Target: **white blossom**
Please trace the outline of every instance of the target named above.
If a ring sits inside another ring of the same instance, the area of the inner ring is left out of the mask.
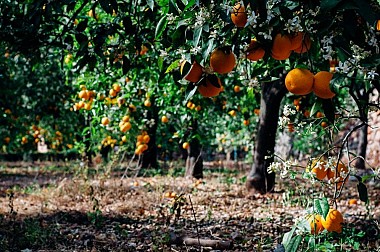
[[[377,77],[375,76],[379,76],[380,75],[376,72],[374,71],[376,70],[372,70],[367,73],[367,78],[373,80]]]
[[[286,104],[284,107],[283,112],[284,116],[288,117],[288,116],[296,114],[296,110],[293,109],[290,105]]]

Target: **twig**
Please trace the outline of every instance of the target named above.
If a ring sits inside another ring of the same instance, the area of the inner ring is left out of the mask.
[[[204,247],[210,247],[214,249],[225,250],[232,249],[233,245],[234,244],[230,241],[226,241],[207,239],[193,238],[185,236],[178,236],[171,232],[170,237],[170,244],[175,245],[197,246]]]
[[[197,221],[194,209],[191,198],[190,194],[189,196],[189,199],[191,207],[192,213],[194,218],[197,234],[198,241],[200,244],[199,229],[197,223]]]

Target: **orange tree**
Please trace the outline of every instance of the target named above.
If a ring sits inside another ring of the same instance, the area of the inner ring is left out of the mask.
[[[335,111],[344,109],[343,98],[345,93],[350,93],[355,100],[360,111],[368,111],[368,105],[358,94],[367,86],[378,89],[378,74],[376,73],[379,59],[376,30],[374,25],[379,17],[378,5],[370,1],[353,1],[346,5],[339,1],[242,1],[237,4],[223,1],[198,3],[191,1],[185,3],[177,1],[164,2],[168,8],[162,10],[162,17],[157,27],[156,37],[165,46],[177,52],[182,52],[182,60],[187,60],[191,65],[194,61],[204,67],[203,73],[199,79],[189,79],[189,90],[202,92],[207,86],[208,79],[216,87],[221,86],[215,79],[215,73],[222,81],[222,85],[227,88],[223,83],[225,79],[232,77],[228,72],[232,70],[229,55],[234,54],[237,60],[234,70],[243,77],[247,73],[247,82],[252,84],[253,80],[257,79],[261,90],[260,117],[257,134],[254,162],[247,181],[248,188],[263,193],[274,190],[275,173],[268,173],[268,167],[274,160],[274,148],[282,99],[290,92],[297,97],[304,99],[304,103],[310,104],[309,111],[312,115],[319,111],[323,112],[327,121],[332,125],[335,120]],[[328,77],[319,78],[319,71],[329,71],[333,59],[337,59],[334,77],[332,81],[337,87],[330,92],[330,81],[323,81],[321,85],[319,79],[332,79]],[[279,119],[282,125],[289,120],[288,110],[280,112],[285,115]],[[254,61],[246,72],[243,63],[245,57]],[[292,69],[299,69],[299,74],[286,78]],[[361,126],[365,125],[366,119],[360,116],[363,121]],[[192,67],[186,73],[192,74]],[[261,63],[262,67],[255,67]]]

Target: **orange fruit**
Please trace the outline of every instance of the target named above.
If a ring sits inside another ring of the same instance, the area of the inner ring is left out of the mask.
[[[240,90],[240,86],[236,85],[234,87],[234,92],[236,93],[240,92],[241,88]]]
[[[305,110],[304,112],[304,116],[308,118],[309,116],[310,118],[310,111],[309,110]]]
[[[245,119],[243,122],[244,125],[247,126],[248,126],[250,122],[248,121],[250,120]]]
[[[292,44],[290,39],[288,35],[283,35],[279,33],[274,37],[271,53],[272,57],[277,60],[284,60],[290,57]]]
[[[10,143],[11,138],[9,137],[5,137],[4,140],[5,143],[8,144]]]
[[[222,90],[222,85],[220,79],[214,75],[215,78],[210,78],[210,76],[209,76],[198,86],[198,90],[200,94],[204,97],[213,97],[219,95],[219,94]],[[190,108],[195,108],[195,104],[191,103],[190,106]],[[216,85],[219,85],[219,87],[215,86]],[[190,101],[187,105],[189,106]],[[216,84],[214,85],[212,83]],[[216,82],[218,83],[214,83],[215,82]]]
[[[122,122],[129,122],[130,118],[128,115],[124,115],[126,116],[124,116],[123,115]]]
[[[358,202],[358,200],[356,199],[349,199],[348,204],[351,205],[356,205]]]
[[[144,102],[144,106],[149,107],[151,106],[151,103],[149,99],[146,99]]]
[[[314,174],[317,179],[322,180],[326,177],[328,171],[327,170],[326,166],[326,162],[323,160],[314,159],[310,167],[311,168],[311,172]]]
[[[199,105],[198,104],[195,108],[196,111],[200,111],[201,110],[201,106]]]
[[[342,214],[337,210],[335,209],[330,209],[325,219],[322,216],[321,221],[322,225],[326,230],[330,232],[334,232],[341,233],[342,231],[342,224],[344,221]]]
[[[236,111],[234,110],[232,110],[228,112],[228,114],[234,117],[235,115],[236,117]]]
[[[254,114],[258,116],[259,114],[260,116],[260,109],[256,109],[258,108],[254,109]]]
[[[216,48],[211,54],[210,59],[210,65],[212,69],[216,72],[220,74],[225,74],[230,72],[234,69],[236,62],[236,57],[229,46],[225,46],[225,47]]]
[[[148,135],[144,135],[143,137],[143,141],[141,142],[145,143],[149,143],[150,139],[150,136]]]
[[[246,55],[247,59],[254,61],[257,61],[263,58],[265,54],[265,51],[261,46],[256,40],[257,39],[252,39],[246,51]]]
[[[122,142],[125,142],[123,143],[127,142],[127,138],[124,134],[124,136],[122,136]]]
[[[316,118],[320,118],[324,117],[324,114],[322,112],[318,111],[316,114]]]
[[[105,126],[109,124],[110,121],[108,117],[103,117],[101,121],[101,124]]]
[[[288,72],[285,79],[285,84],[288,91],[294,94],[299,95],[304,95],[308,94],[312,91],[314,78],[313,74],[308,70],[306,69],[296,68]]]
[[[132,126],[130,122],[126,122],[122,124],[120,128],[121,131],[124,132],[129,131],[130,130]]]
[[[321,125],[324,129],[325,128],[328,126],[328,123],[324,121],[322,123],[321,121]]]
[[[380,20],[377,20],[376,25],[376,30],[379,31],[380,31]]]
[[[289,122],[287,126],[288,127],[288,131],[290,132],[294,132],[294,124],[290,122]]]
[[[164,115],[164,116],[161,117],[161,122],[163,123],[167,123],[169,121],[168,117]]]
[[[78,93],[78,97],[81,99],[87,100],[89,98],[87,90],[82,90]]]
[[[189,149],[190,145],[189,142],[184,142],[182,146],[183,149]]]
[[[336,163],[333,164],[333,168],[329,168],[327,171],[327,177],[330,181],[331,178],[337,185],[338,189],[341,187],[347,174],[348,174],[348,169],[343,162],[339,162],[337,169],[337,175],[335,170],[336,168]]]
[[[245,26],[247,22],[247,14],[245,10],[245,7],[239,2],[235,4],[231,13],[231,19],[234,24],[238,27],[245,27]]]
[[[114,97],[118,94],[117,93],[114,89],[110,89],[109,92],[110,97]]]
[[[117,93],[121,91],[121,87],[118,83],[114,83],[112,87],[113,87],[113,88]]]
[[[306,34],[303,38],[301,45],[297,48],[292,50],[295,52],[298,53],[303,53],[308,51],[311,47],[311,41],[309,36],[307,35]]]
[[[291,50],[294,50],[299,48],[300,47],[301,47],[304,35],[304,33],[300,32],[299,32],[295,34],[291,36],[290,35],[291,46]]]
[[[187,61],[183,61],[181,65],[180,71],[184,76],[183,78],[191,82],[197,82],[201,79],[203,72],[203,67],[195,61],[193,63],[190,67],[188,71],[185,73],[184,73],[186,66],[190,65]]]
[[[311,230],[311,234],[317,234],[322,231],[324,230],[324,228],[321,221],[322,217],[321,215],[317,214],[311,214],[307,219],[310,225]]]
[[[300,104],[300,98],[296,99],[295,100],[294,98],[293,103],[295,106],[299,106]]]
[[[89,103],[85,103],[84,108],[86,110],[91,110],[92,105],[91,102],[87,102]]]
[[[331,91],[330,86],[330,82],[333,76],[333,74],[329,72],[325,71],[321,71],[314,75],[313,93],[314,91],[315,95],[321,98],[325,99],[329,99],[335,96],[335,93]]]
[[[188,107],[186,108],[191,108],[193,104],[190,100],[189,103],[188,101],[186,106]],[[199,87],[198,88],[199,90]]]

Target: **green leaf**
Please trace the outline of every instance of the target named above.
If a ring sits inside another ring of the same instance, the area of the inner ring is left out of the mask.
[[[329,11],[337,6],[341,1],[342,0],[321,0],[321,13],[323,13],[327,11]]]
[[[190,100],[194,95],[197,90],[198,87],[196,85],[189,93],[186,98],[185,101],[186,102]]]
[[[368,193],[367,188],[365,184],[361,182],[360,181],[357,185],[357,187],[359,195],[359,199],[364,202],[367,203],[368,201]]]
[[[157,63],[160,70],[161,71],[162,71],[164,59],[163,57],[159,57],[158,60],[158,62]]]
[[[194,29],[193,38],[193,46],[196,47],[197,47],[200,40],[200,39],[202,32],[202,27],[197,27]]]
[[[203,53],[203,57],[204,59],[208,58],[209,54],[210,55],[212,48],[213,50],[214,43],[214,39],[209,39],[209,41],[208,39],[206,43],[205,47],[206,45],[206,51],[205,49]]]
[[[167,20],[167,16],[165,14],[159,21],[156,28],[155,33],[155,38],[158,39],[162,34],[166,27],[168,22]]]
[[[313,115],[319,111],[323,110],[322,109],[322,107],[320,101],[321,100],[316,100],[318,101],[314,103],[311,109],[310,114],[311,115]]]
[[[326,217],[329,211],[329,206],[327,198],[322,198],[320,199],[315,199],[314,202],[314,208],[318,214],[319,214],[324,218]]]
[[[186,11],[187,10],[193,6],[194,6],[194,5],[196,1],[194,0],[190,0],[187,4],[183,11]]]
[[[288,245],[289,246],[285,246],[285,251],[290,252],[297,252],[298,250],[298,248],[302,240],[302,236],[301,235],[297,235],[293,237],[290,241]]]
[[[153,11],[154,7],[154,0],[147,0],[147,4],[152,11]]]
[[[178,59],[176,60],[170,64],[168,68],[166,69],[165,73],[169,73],[173,71],[175,69],[179,67],[181,60],[182,59]]]
[[[288,232],[284,234],[281,244],[286,248],[288,247],[291,241],[292,237],[295,232],[296,228],[296,226],[293,226],[291,230]]]

